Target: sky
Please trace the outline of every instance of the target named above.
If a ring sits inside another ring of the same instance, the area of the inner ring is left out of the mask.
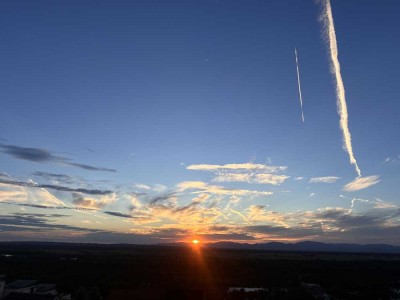
[[[399,105],[400,1],[361,0],[347,1],[331,0],[329,11],[327,1],[270,0],[220,0],[50,1],[4,1],[0,5],[0,241],[45,241],[148,244],[186,241],[196,238],[204,242],[231,241],[244,243],[316,241],[326,242],[381,243],[400,245],[400,207],[399,190],[400,174]]]

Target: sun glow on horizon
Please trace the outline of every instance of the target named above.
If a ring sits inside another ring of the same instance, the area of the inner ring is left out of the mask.
[[[191,241],[193,242],[192,243],[196,245],[200,243],[200,241],[196,239],[195,239]]]

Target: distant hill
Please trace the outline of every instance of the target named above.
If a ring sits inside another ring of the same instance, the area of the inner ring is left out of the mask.
[[[337,243],[326,243],[310,241],[303,241],[296,243],[290,243],[274,242],[253,244],[229,242],[219,242],[203,244],[204,247],[214,249],[261,250],[270,251],[315,252],[369,253],[400,254],[400,246],[396,246],[385,244],[359,244]],[[176,243],[162,243],[155,245],[133,244],[114,244],[80,243],[46,242],[22,241],[20,242],[0,242],[0,253],[5,251],[14,250],[54,249],[87,250],[114,250],[151,249],[155,249],[166,247],[188,247],[187,243],[180,242]]]
[[[329,252],[375,253],[400,253],[400,246],[396,246],[385,244],[367,244],[363,245],[359,244],[333,243],[327,243],[308,241],[302,241],[304,242],[292,243],[286,243],[276,242],[253,244],[248,244],[229,242],[221,242],[211,243],[206,246],[210,248],[229,249],[239,249],[281,251],[306,251]]]

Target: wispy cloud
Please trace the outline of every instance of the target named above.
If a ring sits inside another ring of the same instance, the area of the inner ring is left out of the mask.
[[[91,189],[81,188],[73,188],[59,185],[47,184],[39,184],[32,181],[22,181],[6,179],[0,178],[0,184],[4,184],[18,186],[34,188],[42,188],[68,192],[74,192],[95,195],[109,195],[113,193],[112,191],[108,190]]]
[[[138,183],[140,184],[135,184],[135,187],[139,189],[146,190],[147,190],[147,191],[151,189],[151,187],[145,184],[142,184]]]
[[[263,205],[252,205],[244,210],[228,208],[225,214],[217,207],[210,207],[210,196],[202,193],[185,206],[174,203],[167,205],[161,200],[152,205],[145,205],[128,213],[106,210],[102,212],[108,215],[125,219],[127,224],[131,223],[135,225],[130,234],[126,236],[120,232],[112,232],[100,230],[83,228],[61,224],[69,215],[51,214],[16,214],[5,216],[0,216],[0,239],[9,239],[5,234],[12,237],[12,232],[18,231],[19,236],[29,239],[33,234],[37,238],[50,235],[54,238],[70,239],[74,241],[120,242],[130,240],[130,235],[134,236],[136,241],[141,237],[145,240],[157,241],[170,239],[171,241],[184,240],[195,234],[206,240],[221,240],[252,241],[263,242],[272,240],[276,241],[325,240],[341,242],[351,242],[356,238],[361,242],[386,242],[390,240],[394,241],[400,232],[399,207],[383,205],[385,209],[372,206],[370,210],[356,213],[352,208],[328,207],[311,211],[283,212],[272,211]],[[229,220],[229,224],[221,224],[221,220]],[[147,226],[135,227],[143,224]]]
[[[353,198],[352,200],[351,198],[351,209],[354,209],[355,207],[355,203],[358,202],[369,203],[370,201],[366,199]]]
[[[111,203],[115,202],[116,200],[116,195],[114,194],[108,195],[104,195],[98,198],[90,198],[78,193],[73,193],[73,199],[72,201],[74,205],[81,207],[93,209],[100,209]]]
[[[230,208],[229,207],[229,211],[237,215],[242,218],[245,222],[247,222],[251,223],[244,214],[243,215],[240,211]]]
[[[399,206],[389,202],[383,200],[378,198],[375,198],[374,208],[383,209],[389,209],[396,208],[400,208]]]
[[[58,224],[54,222],[55,219],[64,218],[68,217],[68,215],[54,214],[37,214],[15,213],[11,215],[4,215],[0,216],[0,231],[8,233],[15,231],[24,231],[28,232],[35,231],[36,235],[46,232],[51,231],[55,232],[61,230],[72,231],[95,232],[100,231],[96,229],[90,229],[73,226],[70,225]]]
[[[392,158],[388,157],[383,161],[383,164],[385,164],[391,161],[391,159]]]
[[[220,218],[225,218],[224,214],[221,212],[221,208],[212,204],[211,197],[209,194],[202,193],[194,197],[189,203],[183,204],[178,204],[176,193],[167,193],[150,199],[147,204],[133,207],[131,211],[132,221],[135,224],[149,224],[159,222],[165,222],[175,224],[181,224],[188,227],[189,226],[201,227],[207,224],[212,224]]]
[[[227,240],[263,242],[270,240],[293,241],[308,239],[320,240],[325,238],[334,241],[350,241],[360,235],[360,241],[375,241],[370,235],[379,233],[382,240],[393,237],[400,232],[399,207],[379,199],[361,203],[355,201],[343,208],[339,207],[330,207],[309,211],[283,212],[275,211],[266,205],[257,205],[251,200],[257,197],[265,198],[273,193],[269,191],[231,188],[201,181],[184,181],[160,193],[154,192],[154,185],[145,185],[153,188],[146,194],[134,194],[118,189],[110,194],[86,194],[73,188],[55,189],[70,193],[53,193],[67,202],[69,206],[63,206],[62,202],[51,195],[43,186],[32,181],[16,180],[6,174],[0,174],[0,199],[3,205],[13,204],[18,206],[3,211],[17,210],[22,207],[34,212],[40,209],[47,212],[53,209],[64,210],[71,214],[71,219],[64,222],[45,217],[44,229],[26,226],[17,233],[27,237],[34,236],[39,238],[45,234],[57,238],[57,235],[73,236],[72,240],[92,241],[103,242],[123,237],[122,233],[95,231],[94,227],[107,228],[105,224],[98,225],[94,222],[85,224],[90,228],[86,231],[74,227],[75,210],[88,215],[83,219],[105,218],[119,230],[130,230],[128,226],[132,226],[132,235],[138,240],[142,239],[156,241],[161,239],[182,240],[195,233],[202,237],[212,240]],[[11,226],[0,223],[0,239],[5,239],[5,233],[16,232],[18,225]],[[40,178],[52,180],[71,180],[61,174],[39,173]],[[263,172],[251,171],[250,181],[257,175],[267,174]],[[230,170],[227,174],[241,174]],[[319,178],[329,178],[334,176],[318,177]],[[276,173],[272,176],[284,176]],[[58,225],[51,229],[51,224]],[[320,179],[316,182],[326,182]]]
[[[287,218],[284,214],[280,213],[270,210],[264,205],[250,205],[246,210],[246,215],[248,219],[249,220],[254,223],[262,223],[277,224],[281,226],[289,226],[286,222]]]
[[[73,184],[76,183],[76,179],[68,175],[62,174],[58,174],[46,172],[34,172],[33,175],[40,178],[44,179],[53,183]]]
[[[351,198],[343,196],[342,197],[347,199],[350,200],[351,204],[350,208],[353,209],[351,210],[358,208],[355,203],[362,203],[368,207],[366,208],[373,209],[396,209],[400,208],[400,207],[390,202],[388,202],[378,198],[373,199]]]
[[[166,202],[171,203],[171,202],[175,203],[177,199],[176,194],[175,192],[171,192],[169,193],[158,195],[152,198],[149,202],[150,206],[151,205],[157,204],[161,202]]]
[[[129,214],[122,213],[120,212],[108,211],[104,211],[104,213],[109,215],[118,217],[131,219],[133,217]]]
[[[100,167],[96,167],[84,164],[73,162],[68,158],[63,157],[55,155],[49,151],[45,149],[35,148],[30,148],[13,145],[0,144],[1,152],[11,156],[17,159],[30,161],[40,163],[57,163],[70,166],[77,167],[82,169],[91,171],[95,171],[116,172],[116,170],[114,169]]]
[[[213,171],[234,170],[244,170],[261,171],[274,173],[286,170],[288,168],[285,166],[270,166],[263,164],[243,163],[239,163],[241,164],[232,164],[218,165],[206,164],[190,165],[186,168],[189,170],[208,171]]]
[[[340,177],[332,176],[326,176],[324,177],[315,177],[310,179],[309,182],[310,183],[334,183],[340,179]]]
[[[40,204],[21,203],[11,202],[7,202],[1,201],[0,203],[4,204],[15,205],[23,207],[27,207],[40,209],[55,210],[66,210],[85,211],[97,211],[98,209],[84,207],[74,206],[56,206]]]
[[[361,177],[361,173],[354,155],[348,123],[348,113],[345,93],[345,89],[341,73],[340,63],[338,57],[338,51],[337,42],[333,18],[330,0],[322,0],[324,8],[321,18],[323,20],[325,27],[325,32],[329,47],[331,62],[331,70],[335,77],[336,85],[337,103],[338,113],[340,117],[340,127],[342,131],[343,137],[343,146],[345,150],[349,155],[350,163],[354,165],[357,173],[358,177]]]
[[[165,191],[169,188],[165,185],[161,184],[156,184],[152,185],[152,189],[155,193],[156,192],[160,193]]]
[[[283,183],[289,176],[277,174],[273,174],[275,173],[284,171],[288,168],[285,166],[272,166],[263,164],[245,163],[240,164],[211,165],[208,164],[191,165],[187,167],[188,170],[192,170],[212,172],[217,176],[212,179],[213,182],[246,182],[252,184],[264,184],[279,185]]]
[[[241,189],[230,189],[215,185],[210,185],[204,182],[198,181],[186,181],[178,184],[177,183],[177,187],[179,191],[192,190],[198,190],[192,193],[208,193],[218,195],[242,196],[268,196],[274,193],[267,191],[260,191]]]
[[[344,191],[348,191],[349,192],[361,190],[367,188],[376,184],[379,183],[379,176],[375,175],[373,176],[363,177],[359,177],[357,178],[353,181],[345,185],[343,189]]]
[[[135,187],[142,190],[148,191],[152,191],[158,193],[164,192],[164,191],[168,189],[168,187],[164,185],[160,184],[146,185],[148,184],[139,183],[134,185],[136,186]]]
[[[270,174],[266,173],[256,174],[244,174],[230,173],[226,173],[224,174],[220,174],[215,177],[212,181],[217,182],[243,182],[261,184],[265,184],[278,185],[282,184],[285,180],[289,178],[289,176],[284,175]]]
[[[285,213],[269,211],[261,207],[252,207],[247,217],[253,221],[258,217],[262,224],[258,224],[244,227],[247,233],[260,239],[279,240],[295,239],[296,240],[313,239],[347,242],[351,242],[356,238],[361,242],[379,242],[391,240],[396,240],[395,236],[400,233],[400,224],[396,219],[399,213],[397,207],[381,210],[373,209],[358,213],[356,213],[351,209],[336,207],[330,207],[322,208],[312,211],[301,211],[293,213]],[[251,218],[250,214],[256,212],[256,218]],[[283,220],[282,224],[278,223]]]
[[[213,182],[246,182],[250,183],[252,175],[252,174],[225,173],[226,174],[221,174],[212,179]]]
[[[386,157],[386,159],[381,163],[384,164],[391,164],[398,165],[400,162],[400,156],[398,155],[399,156],[390,157]]]
[[[88,165],[77,163],[76,163],[65,161],[64,164],[71,166],[77,167],[83,169],[91,171],[96,171],[113,172],[117,172],[115,169],[99,167],[96,167]]]

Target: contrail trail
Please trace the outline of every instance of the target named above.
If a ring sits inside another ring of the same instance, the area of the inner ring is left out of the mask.
[[[232,212],[238,215],[242,218],[247,222],[252,223],[245,217],[247,216],[245,216],[240,212],[231,208],[229,208],[231,212]]]
[[[330,0],[322,0],[324,4],[324,9],[322,15],[322,20],[324,21],[325,29],[327,37],[329,44],[330,55],[331,61],[331,72],[335,75],[337,100],[338,113],[340,117],[340,127],[342,131],[343,137],[343,147],[346,152],[348,152],[350,163],[353,164],[358,175],[358,177],[361,177],[361,172],[359,168],[353,152],[351,140],[351,135],[348,126],[348,114],[346,101],[344,84],[342,79],[339,60],[338,59],[338,52],[337,43]]]
[[[299,95],[301,110],[302,120],[304,124],[303,102],[301,88],[300,77],[299,68],[298,59],[297,50],[295,47],[295,57],[296,61],[297,75],[298,85]]]

